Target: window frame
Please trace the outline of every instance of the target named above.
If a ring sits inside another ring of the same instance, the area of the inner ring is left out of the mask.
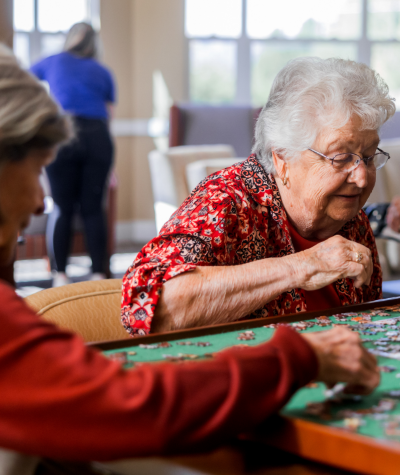
[[[34,6],[34,29],[30,32],[13,28],[14,34],[22,34],[28,36],[29,42],[29,54],[30,66],[42,58],[42,37],[53,35],[55,36],[62,35],[66,36],[66,32],[62,31],[52,32],[39,30],[38,25],[38,0],[33,0]],[[97,32],[100,30],[100,0],[86,0],[89,16],[87,21],[90,22]]]
[[[247,34],[247,30],[246,26],[247,20],[247,11],[246,4],[247,0],[241,0],[242,12],[242,32],[239,38],[230,38],[217,36],[202,37],[194,36],[188,37],[185,32],[187,66],[186,71],[186,94],[187,100],[191,101],[190,94],[190,61],[189,54],[191,41],[209,41],[211,40],[237,42],[236,93],[231,105],[246,105],[253,104],[251,94],[251,47],[253,42],[268,44],[270,42],[283,44],[287,43],[308,44],[319,43],[342,44],[355,44],[357,47],[357,61],[365,64],[371,66],[371,53],[373,45],[378,44],[400,44],[400,40],[393,39],[381,40],[372,40],[368,38],[368,0],[361,0],[361,34],[359,39],[325,39],[303,38],[299,39],[271,38],[262,39],[254,38],[250,38]],[[186,19],[186,11],[184,17]]]

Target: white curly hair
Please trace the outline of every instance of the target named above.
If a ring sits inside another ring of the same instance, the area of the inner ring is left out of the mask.
[[[313,57],[305,57],[292,60],[279,72],[273,83],[267,103],[263,108],[257,121],[255,132],[255,141],[252,151],[268,173],[275,173],[272,155],[273,150],[288,160],[296,157],[303,151],[311,147],[324,128],[336,129],[344,126],[355,113],[360,117],[363,130],[369,129],[378,130],[384,122],[394,115],[396,109],[394,99],[389,96],[388,86],[377,73],[364,64],[336,58],[324,59]]]

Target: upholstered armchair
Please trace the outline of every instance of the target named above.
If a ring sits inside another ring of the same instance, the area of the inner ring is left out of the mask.
[[[262,108],[254,108],[251,106],[234,106],[224,105],[218,106],[193,104],[189,103],[185,104],[180,103],[172,105],[170,112],[169,146],[174,147],[184,145],[198,145],[227,144],[233,147],[235,156],[244,157],[249,157],[253,143],[255,122]]]
[[[120,318],[121,287],[122,283],[120,279],[109,279],[107,280],[82,282],[44,290],[25,298],[25,302],[41,317],[67,330],[77,333],[87,342],[92,342],[130,338],[129,334],[123,329]]]

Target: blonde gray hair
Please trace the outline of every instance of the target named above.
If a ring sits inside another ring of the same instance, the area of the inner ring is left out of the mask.
[[[23,159],[30,150],[40,148],[52,148],[69,139],[73,133],[70,119],[65,116],[38,80],[20,67],[16,59],[8,48],[0,44],[0,163],[8,159]]]
[[[74,24],[68,32],[64,46],[64,50],[82,58],[97,58],[98,54],[97,35],[95,31],[91,25],[84,22]]]
[[[267,103],[262,110],[256,124],[254,145],[252,151],[268,173],[275,173],[272,155],[272,150],[288,159],[295,158],[303,151],[311,147],[319,134],[326,128],[338,129],[346,124],[354,113],[360,117],[363,130],[370,129],[378,130],[384,122],[394,115],[395,111],[394,99],[389,96],[388,86],[378,74],[364,64],[348,60],[332,58],[326,60],[314,57],[306,57],[292,60],[279,72],[273,83]]]

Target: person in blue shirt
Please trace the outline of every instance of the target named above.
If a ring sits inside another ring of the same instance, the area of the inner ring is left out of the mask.
[[[113,158],[113,144],[109,130],[109,121],[112,105],[115,101],[115,86],[111,72],[97,61],[97,36],[92,26],[86,23],[76,23],[70,30],[67,36],[63,52],[46,58],[32,66],[31,71],[37,78],[48,82],[52,96],[56,99],[63,109],[72,115],[75,123],[77,139],[60,149],[56,159],[47,169],[55,207],[49,218],[47,229],[47,244],[53,267],[55,267],[53,286],[63,285],[69,282],[66,272],[66,266],[72,238],[72,219],[78,209],[83,219],[87,247],[92,260],[92,280],[104,278],[108,265],[106,261],[106,226],[103,208],[103,197]]]

